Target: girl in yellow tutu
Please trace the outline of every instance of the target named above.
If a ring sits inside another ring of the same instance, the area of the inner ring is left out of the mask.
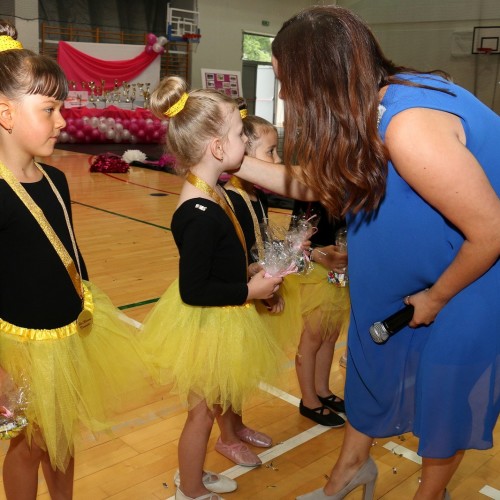
[[[286,278],[278,291],[267,301],[258,301],[256,305],[272,334],[283,349],[297,342],[300,335],[302,320],[298,302],[298,287],[292,287]],[[250,183],[233,176],[228,182],[225,187],[235,209],[236,215],[244,233],[247,249],[263,247],[260,225],[268,223],[268,206],[266,194]],[[272,437],[243,425],[242,415],[232,412],[227,412],[217,419],[222,433],[215,446],[217,451],[238,465],[249,466],[261,465],[261,460],[245,443],[264,448],[272,446]],[[274,163],[282,163],[277,151],[278,135],[276,128],[265,119],[254,115],[247,115],[246,103],[242,100],[239,107],[243,122],[243,130],[247,138],[246,155]],[[261,268],[252,254],[248,253],[250,274],[258,272]]]
[[[162,80],[151,96],[151,109],[159,117],[168,117],[167,146],[176,157],[177,167],[187,176],[170,226],[180,255],[178,280],[174,281],[145,320],[142,339],[151,353],[151,364],[161,382],[172,382],[174,389],[188,408],[188,415],[179,442],[178,451],[180,482],[175,499],[221,499],[217,493],[235,490],[235,481],[203,470],[208,440],[216,416],[227,411],[241,412],[244,398],[262,381],[266,381],[279,367],[279,349],[255,308],[254,299],[269,299],[279,288],[282,278],[266,278],[262,270],[248,280],[246,248],[244,236],[225,191],[216,183],[222,172],[237,170],[243,158],[246,140],[239,111],[234,100],[215,90],[195,90],[187,93],[187,84],[179,77],[169,77]]]
[[[294,214],[309,218],[314,215],[319,216],[318,230],[311,238],[312,245],[310,255],[314,267],[309,274],[292,276],[291,279],[299,283],[301,294],[301,309],[304,320],[304,327],[297,350],[296,361],[296,370],[302,397],[299,408],[301,414],[322,425],[340,428],[346,422],[337,412],[345,413],[344,401],[332,393],[329,386],[331,368],[335,345],[339,335],[347,331],[350,312],[349,290],[345,283],[335,279],[334,271],[343,271],[347,265],[347,253],[335,243],[335,235],[342,223],[331,223],[326,212],[319,203],[295,202],[294,206]]]
[[[22,48],[13,25],[0,21],[0,276],[0,363],[2,378],[11,380],[23,394],[23,418],[28,424],[1,434],[11,438],[3,468],[4,489],[9,500],[32,500],[37,495],[38,469],[41,464],[51,498],[72,499],[75,440],[84,425],[93,432],[109,428],[113,412],[132,395],[135,382],[143,379],[132,328],[121,320],[119,314],[106,297],[87,281],[87,272],[76,243],[72,227],[69,188],[64,174],[53,167],[35,162],[34,156],[48,157],[52,154],[57,138],[65,123],[60,111],[68,90],[66,76],[54,61]],[[3,418],[16,413],[18,408],[2,408]]]

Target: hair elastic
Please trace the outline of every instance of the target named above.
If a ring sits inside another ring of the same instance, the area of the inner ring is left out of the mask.
[[[248,115],[248,110],[246,109],[240,109],[240,113],[241,119],[245,119]]]
[[[18,41],[7,35],[3,35],[1,36],[0,37],[0,52],[8,50],[17,49],[23,49],[22,43]]]
[[[189,97],[187,93],[183,93],[179,100],[163,113],[168,117],[171,118],[176,115],[182,110],[183,110],[186,102],[188,98]]]

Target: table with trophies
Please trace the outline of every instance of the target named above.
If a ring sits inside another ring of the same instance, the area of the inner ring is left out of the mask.
[[[78,82],[70,81],[69,86],[70,91],[62,109],[62,114],[66,121],[66,126],[61,132],[58,142],[67,143],[159,143],[164,140],[166,129],[167,120],[160,120],[154,116],[148,108],[151,89],[150,83],[139,83],[119,82],[115,79],[113,84],[106,86],[105,80],[100,81]]]

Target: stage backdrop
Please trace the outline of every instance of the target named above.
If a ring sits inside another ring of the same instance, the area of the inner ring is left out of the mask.
[[[156,52],[146,53],[144,45],[133,45],[102,43],[72,42],[60,42],[58,60],[68,79],[76,81],[77,90],[81,90],[81,82],[95,81],[98,87],[102,78],[106,81],[105,86],[107,90],[112,89],[117,78],[119,87],[124,80],[130,83],[151,83],[150,90],[154,89],[159,84],[161,58]],[[81,64],[78,63],[78,54],[72,48],[78,51],[82,59]],[[104,61],[109,62],[108,66]]]

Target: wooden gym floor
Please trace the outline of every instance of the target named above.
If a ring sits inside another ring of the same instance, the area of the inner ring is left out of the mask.
[[[141,322],[154,303],[177,275],[177,251],[169,228],[172,214],[177,203],[181,180],[171,174],[135,167],[127,174],[89,174],[88,154],[56,150],[52,157],[40,159],[65,171],[70,184],[75,232],[92,280],[134,321]],[[270,450],[256,449],[264,464],[254,469],[236,466],[213,450],[219,432],[215,425],[209,443],[205,469],[225,473],[238,480],[238,491],[223,496],[229,500],[248,499],[289,499],[323,485],[339,453],[344,430],[318,426],[297,412],[300,395],[294,369],[292,352],[280,387],[263,387],[258,397],[249,401],[244,411],[245,424],[272,435],[275,445]],[[155,500],[172,498],[175,493],[173,476],[177,468],[177,443],[186,415],[176,398],[159,389],[147,404],[129,412],[123,424],[114,429],[114,434],[87,440],[76,455],[75,500]],[[372,455],[379,469],[375,498],[387,500],[411,499],[418,485],[420,469],[416,438],[409,434],[375,441]],[[500,427],[496,426],[496,446],[490,451],[468,451],[449,488],[453,500],[500,498]],[[337,344],[331,377],[331,390],[342,396],[345,372],[338,362],[345,349],[346,339],[342,337]],[[38,499],[50,499],[41,475]],[[286,219],[286,210],[273,210],[272,219]],[[348,499],[362,499],[362,491],[359,487]],[[1,462],[9,443],[0,442]],[[1,487],[0,499],[5,498]]]

